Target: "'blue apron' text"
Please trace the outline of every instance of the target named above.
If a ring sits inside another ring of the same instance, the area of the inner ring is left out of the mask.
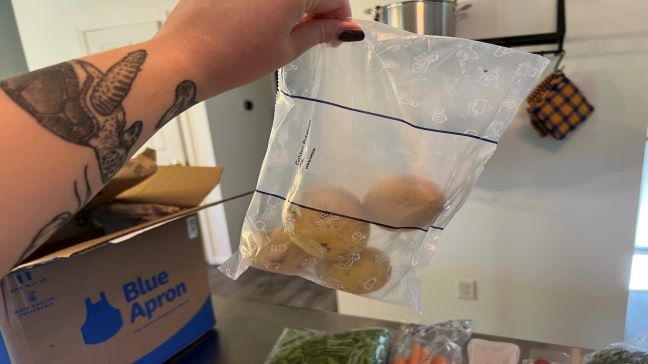
[[[151,319],[155,311],[174,301],[181,296],[187,293],[187,288],[184,282],[179,284],[174,287],[166,288],[169,281],[169,275],[165,270],[149,278],[144,278],[138,277],[134,280],[123,285],[123,290],[126,301],[129,303],[133,302],[130,317],[130,322],[133,323],[139,318],[146,318]],[[137,301],[139,297],[144,298],[145,296],[149,299]]]

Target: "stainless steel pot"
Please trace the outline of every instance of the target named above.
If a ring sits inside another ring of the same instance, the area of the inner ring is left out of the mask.
[[[457,11],[457,0],[419,0],[417,1],[406,1],[378,7],[368,10],[374,14],[376,20],[420,35],[430,35],[455,36],[455,22],[457,15],[470,7],[470,5],[464,5]]]

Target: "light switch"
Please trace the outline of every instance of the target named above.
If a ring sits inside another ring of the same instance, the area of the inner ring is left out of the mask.
[[[474,280],[457,280],[457,291],[458,299],[469,300],[477,300],[477,282]]]

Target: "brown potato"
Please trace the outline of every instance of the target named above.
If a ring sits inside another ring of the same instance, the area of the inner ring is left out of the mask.
[[[365,294],[373,292],[383,287],[389,279],[391,274],[391,265],[388,257],[378,250],[373,248],[367,248],[359,253],[355,253],[339,258],[337,262],[328,261],[319,263],[316,268],[318,276],[324,284],[332,288],[355,294]]]
[[[375,184],[366,194],[364,200],[364,205],[368,212],[370,220],[395,227],[419,227],[424,228],[429,227],[443,210],[445,199],[441,190],[436,184],[419,176],[409,175],[387,177]]]
[[[339,214],[360,219],[366,219],[366,213],[360,201],[351,193],[341,188],[327,185],[321,185],[307,190],[302,194],[302,198],[298,200],[301,205],[311,207],[307,208],[287,203],[283,213],[284,226],[288,235],[294,242],[311,255],[320,258],[335,260],[339,256],[360,251],[366,246],[370,228],[369,223],[335,214]]]
[[[254,258],[252,266],[267,271],[280,273],[288,275],[296,275],[301,269],[305,269],[309,261],[312,257],[295,244],[284,234],[283,229],[276,229],[265,233],[262,241]]]

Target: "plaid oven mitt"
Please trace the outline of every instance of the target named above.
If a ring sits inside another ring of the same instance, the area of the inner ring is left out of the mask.
[[[541,136],[544,137],[550,134],[556,139],[561,140],[581,123],[585,121],[594,110],[594,108],[586,99],[580,90],[561,72],[555,72],[542,81],[527,98],[528,105],[527,110],[531,120],[532,125]]]

